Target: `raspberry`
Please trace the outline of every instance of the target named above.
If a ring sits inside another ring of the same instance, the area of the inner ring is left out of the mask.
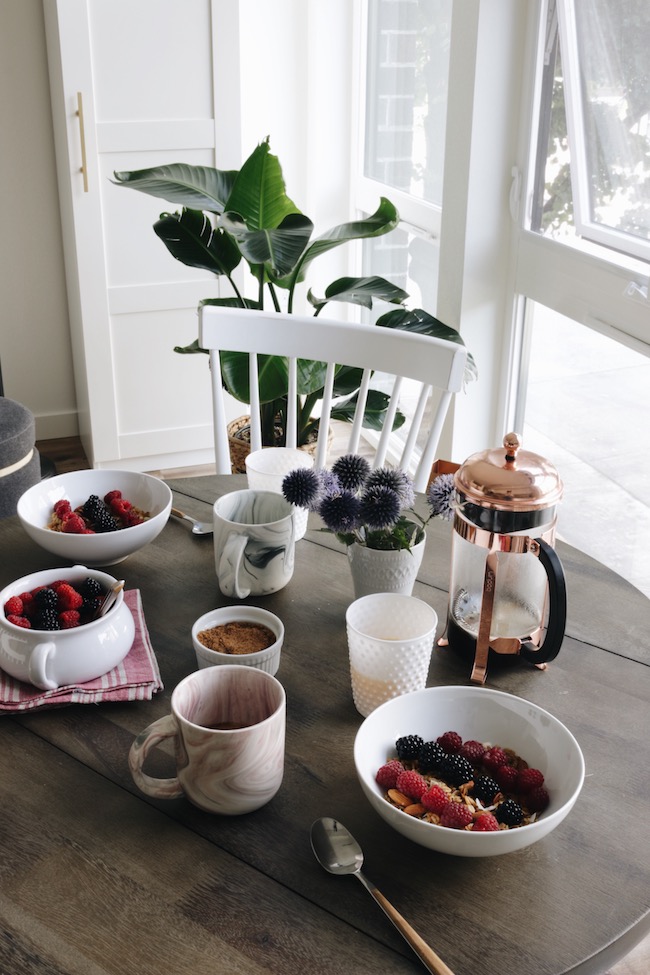
[[[472,811],[463,803],[448,801],[440,815],[440,825],[450,828],[463,829],[472,821]]]
[[[441,770],[441,777],[452,786],[459,786],[471,780],[474,774],[472,766],[468,761],[457,754],[453,754],[447,756],[442,765]]]
[[[62,499],[54,504],[53,509],[54,512],[62,521],[66,515],[67,515],[72,511],[70,501],[66,499]]]
[[[8,617],[11,615],[18,616],[22,616],[24,611],[23,600],[18,596],[12,596],[7,601],[4,606],[5,615]]]
[[[80,615],[78,611],[74,609],[69,609],[59,614],[58,619],[60,628],[63,629],[73,628],[80,625]]]
[[[462,737],[456,732],[452,731],[448,731],[437,738],[437,742],[447,753],[452,754],[458,753],[462,745]]]
[[[23,614],[29,617],[35,608],[35,603],[33,594],[30,592],[21,593],[19,597],[22,601],[23,605]]]
[[[495,777],[502,791],[507,792],[516,791],[515,787],[519,773],[515,767],[507,765],[503,765],[496,770]]]
[[[538,786],[525,795],[525,804],[531,812],[541,812],[545,810],[549,804],[550,800],[549,794],[546,788],[542,786]]]
[[[485,812],[478,815],[474,820],[472,826],[472,831],[498,831],[500,827],[496,818],[490,812]]]
[[[77,514],[74,513],[64,521],[62,529],[64,533],[83,534],[89,533],[83,518]]]
[[[144,517],[135,511],[131,510],[126,517],[126,527],[131,527],[135,525],[141,524],[145,521]]]
[[[420,749],[418,755],[418,765],[421,772],[434,772],[438,771],[446,755],[443,749],[437,742],[431,741],[424,743]]]
[[[415,800],[419,801],[428,787],[426,780],[418,773],[412,770],[405,770],[398,775],[396,782],[396,788],[406,796]]]
[[[62,612],[70,610],[78,610],[81,606],[83,602],[83,596],[70,585],[63,585],[58,588],[58,609]]]
[[[520,805],[514,799],[507,799],[499,805],[495,813],[496,818],[499,822],[509,826],[518,826],[521,822],[523,818],[523,811]]]
[[[400,772],[404,771],[403,765],[397,760],[391,760],[380,768],[376,775],[376,782],[383,788],[388,789],[395,788],[398,776]]]
[[[533,768],[526,768],[519,771],[516,782],[516,791],[520,793],[527,793],[543,785],[544,783],[544,777],[540,770]]]
[[[500,790],[500,786],[495,780],[488,776],[482,776],[477,778],[471,790],[472,795],[486,805],[491,805],[496,795]]]
[[[31,624],[29,620],[25,616],[13,614],[7,615],[7,620],[17,626],[28,629],[31,628]]]
[[[399,759],[403,761],[413,761],[418,758],[419,751],[423,743],[423,739],[416,735],[408,735],[400,738],[396,741],[396,750]]]
[[[504,750],[497,746],[492,746],[485,751],[482,760],[482,764],[487,771],[494,773],[501,766],[508,764],[508,758]]]
[[[468,740],[463,743],[460,749],[459,754],[474,765],[479,765],[485,750],[485,748],[481,742],[474,740]]]
[[[120,500],[122,497],[122,492],[116,489],[108,492],[104,497],[104,503],[109,506],[116,500]]]
[[[449,800],[448,795],[441,786],[434,784],[423,794],[420,800],[423,806],[429,811],[435,813],[440,813]]]

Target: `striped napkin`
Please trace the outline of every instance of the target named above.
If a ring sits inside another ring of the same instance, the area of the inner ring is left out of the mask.
[[[79,685],[67,685],[51,690],[44,691],[15,679],[0,670],[0,713],[21,712],[74,704],[150,700],[154,694],[163,689],[158,664],[150,640],[144,617],[141,599],[139,590],[127,590],[124,599],[131,611],[135,622],[135,633],[133,645],[124,660],[108,673],[95,679]]]

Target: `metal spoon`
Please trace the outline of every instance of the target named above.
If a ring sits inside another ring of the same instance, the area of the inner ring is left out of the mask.
[[[176,508],[171,508],[171,515],[179,519],[186,520],[192,524],[192,533],[196,535],[204,536],[213,534],[213,525],[209,522],[202,522],[195,519]]]
[[[452,971],[367,878],[362,873],[363,853],[359,845],[346,827],[335,819],[326,817],[315,821],[311,828],[311,845],[316,858],[328,872],[339,875],[352,874],[357,877],[405,939],[428,971],[436,975],[453,975]]]

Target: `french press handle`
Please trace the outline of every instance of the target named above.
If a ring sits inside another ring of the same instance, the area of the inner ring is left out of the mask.
[[[534,664],[546,663],[554,659],[558,654],[565,634],[567,605],[566,596],[566,582],[561,562],[553,547],[542,539],[538,539],[539,545],[539,560],[545,571],[548,580],[549,596],[549,602],[548,623],[545,638],[540,646],[536,647],[531,643],[522,643],[519,654],[528,661]]]

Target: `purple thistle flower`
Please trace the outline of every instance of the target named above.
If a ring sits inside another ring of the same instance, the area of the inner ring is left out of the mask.
[[[381,467],[371,471],[366,482],[365,489],[380,485],[389,487],[399,495],[401,504],[403,508],[411,507],[415,501],[415,495],[412,478],[403,470],[396,468]]]
[[[320,481],[317,475],[313,470],[305,468],[297,468],[287,474],[284,478],[282,484],[282,493],[288,502],[299,507],[309,507],[319,493]]]
[[[328,495],[322,499],[319,509],[320,516],[328,529],[335,533],[347,533],[352,532],[358,528],[360,524],[359,516],[360,506],[360,501],[353,493],[344,490],[337,493]]]
[[[446,520],[451,520],[454,512],[455,498],[455,486],[453,474],[440,474],[430,484],[427,494],[427,499],[431,512],[432,516],[438,516]]]
[[[338,478],[341,485],[344,489],[353,492],[358,491],[366,480],[370,471],[370,465],[368,461],[359,455],[353,454],[348,454],[337,459],[332,467],[332,473]]]
[[[399,494],[390,487],[381,484],[369,488],[360,499],[360,512],[361,520],[372,530],[389,528],[398,520],[401,509],[401,502]]]

